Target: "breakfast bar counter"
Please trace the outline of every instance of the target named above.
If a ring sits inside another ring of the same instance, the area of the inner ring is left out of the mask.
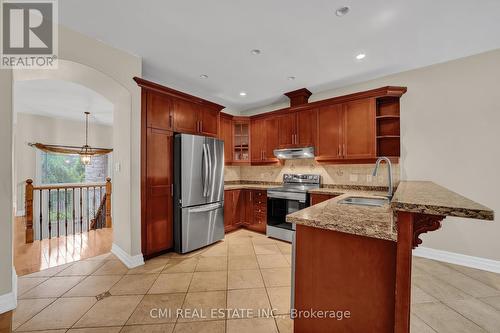
[[[294,329],[295,333],[308,332],[387,332],[410,333],[411,275],[412,250],[423,242],[418,237],[423,233],[439,230],[443,219],[452,216],[491,221],[494,217],[494,211],[432,182],[420,181],[401,181],[391,201],[383,202],[376,206],[346,202],[348,197],[369,198],[382,198],[383,192],[346,190],[338,196],[287,216],[287,222],[297,224],[293,248],[294,257],[293,266],[294,291],[293,295],[295,316]],[[340,319],[310,317],[308,311],[341,311],[350,315]]]

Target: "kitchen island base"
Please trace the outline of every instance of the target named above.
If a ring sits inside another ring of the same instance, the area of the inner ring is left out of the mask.
[[[395,318],[396,265],[397,255],[397,242],[379,239],[305,226],[297,225],[296,235],[294,308],[291,315],[297,315],[294,319],[294,333],[332,332],[394,332]]]

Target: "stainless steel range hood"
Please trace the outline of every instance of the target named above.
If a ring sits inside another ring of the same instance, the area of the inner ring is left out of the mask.
[[[312,147],[295,148],[283,149],[277,149],[273,151],[275,156],[279,159],[310,159],[314,158],[314,147],[310,146]]]

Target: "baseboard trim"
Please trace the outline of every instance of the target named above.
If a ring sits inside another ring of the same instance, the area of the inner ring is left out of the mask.
[[[468,267],[482,270],[496,273],[500,273],[500,261],[477,257],[446,251],[423,247],[419,247],[413,250],[413,255],[425,258]]]
[[[119,258],[122,262],[124,264],[130,269],[143,265],[144,265],[144,259],[142,254],[131,256],[116,244],[114,242],[112,245],[111,253],[112,253]]]
[[[12,291],[6,294],[0,295],[0,313],[4,313],[13,310],[17,307],[17,275],[14,267],[12,267]]]

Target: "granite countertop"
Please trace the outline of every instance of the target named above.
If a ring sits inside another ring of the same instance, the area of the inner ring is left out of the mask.
[[[429,181],[401,181],[393,198],[391,204],[392,210],[444,216],[451,216],[480,219],[485,220],[494,220],[494,212],[487,207],[473,201],[441,186]]]
[[[280,184],[227,184],[229,185],[224,185],[224,190],[231,190],[246,189],[265,190],[269,189],[270,188],[274,188],[280,186]]]
[[[387,196],[387,187],[373,186],[367,186],[345,185],[335,185],[333,186],[327,186],[316,189],[309,190],[308,192],[314,194],[342,195],[347,193],[356,194],[356,193],[368,195],[378,195]]]
[[[383,195],[388,192],[386,187],[376,186],[367,186],[345,185],[323,185],[325,186],[317,189],[309,190],[308,193],[324,194],[337,195],[341,195],[347,193],[366,193],[379,195]],[[282,183],[272,182],[248,182],[245,181],[241,182],[227,182],[224,186],[224,190],[250,189],[265,190],[272,188],[279,187],[283,185]]]
[[[287,215],[286,222],[329,230],[393,241],[397,241],[397,232],[394,223],[394,215],[389,203],[380,207],[342,204],[338,201],[350,196],[373,197],[384,197],[385,192],[380,192],[353,190],[344,190],[342,194],[334,198],[309,207],[294,213]]]
[[[339,196],[294,213],[287,215],[287,222],[319,228],[387,240],[396,241],[397,237],[396,220],[394,216],[396,211],[400,211],[445,216],[453,216],[486,220],[494,220],[494,212],[490,209],[432,182],[426,181],[401,181],[391,202],[380,207],[340,204],[339,201],[350,196],[375,197],[385,196],[387,192],[337,188],[323,188],[310,191],[312,193],[334,194]]]

